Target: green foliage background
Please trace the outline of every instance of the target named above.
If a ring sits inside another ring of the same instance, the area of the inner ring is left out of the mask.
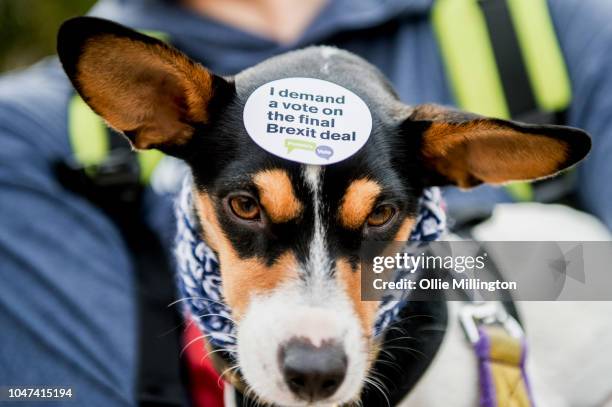
[[[0,0],[0,72],[26,66],[44,57],[55,53],[55,40],[57,31],[61,22],[70,17],[84,14],[94,4],[96,0]]]

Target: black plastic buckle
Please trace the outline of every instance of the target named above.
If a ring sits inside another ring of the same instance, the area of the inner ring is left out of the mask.
[[[113,149],[101,164],[85,166],[73,160],[66,162],[60,162],[56,167],[56,173],[60,182],[68,189],[87,198],[95,204],[108,212],[123,211],[129,206],[135,208],[139,206],[144,188],[140,181],[140,168],[137,155],[129,149]]]
[[[129,187],[135,185],[140,185],[140,166],[136,155],[133,151],[125,149],[116,149],[110,151],[106,159],[101,164],[93,166],[90,168],[84,168],[94,183],[101,187]]]

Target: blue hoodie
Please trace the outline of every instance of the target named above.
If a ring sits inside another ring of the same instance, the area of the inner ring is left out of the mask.
[[[67,133],[67,102],[73,91],[54,57],[23,71],[5,75],[0,81],[0,333],[0,384],[43,384],[72,385],[88,405],[131,405],[135,400],[136,348],[134,286],[128,254],[118,230],[98,209],[81,197],[70,193],[57,182],[52,170],[53,164],[72,156]],[[217,73],[230,75],[278,53],[312,44],[333,44],[362,56],[380,68],[393,84],[404,102],[453,104],[428,18],[432,0],[331,0],[296,43],[285,45],[228,26],[214,20],[199,16],[160,0],[102,0],[91,12],[136,28],[167,32],[176,46]],[[605,0],[549,0],[552,16],[569,69],[574,94],[568,124],[585,129],[594,136],[593,152],[579,170],[578,195],[582,205],[612,226],[612,58],[612,2]],[[168,199],[148,193],[147,205],[150,221],[167,239],[171,236],[173,221]],[[482,203],[507,199],[502,190],[484,187],[457,199],[456,193],[448,194],[452,204],[472,208]]]

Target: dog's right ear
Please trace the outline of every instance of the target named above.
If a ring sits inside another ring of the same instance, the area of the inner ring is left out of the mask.
[[[198,127],[208,123],[215,111],[234,95],[234,84],[215,75],[177,50],[158,40],[107,20],[88,17],[79,17],[65,22],[60,29],[58,36],[58,54],[65,71],[83,100],[112,127],[126,135],[136,149],[156,148],[170,154],[181,156],[181,148],[190,141]]]

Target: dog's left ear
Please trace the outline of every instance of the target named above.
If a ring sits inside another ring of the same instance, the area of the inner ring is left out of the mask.
[[[88,17],[81,17],[69,20],[62,25],[58,35],[58,53],[64,69],[78,92],[94,111],[103,117],[110,126],[126,135],[134,147],[140,149],[157,148],[168,153],[180,156],[181,147],[189,142],[199,126],[209,123],[215,110],[233,95],[234,86],[191,60],[182,53],[158,40],[107,20]]]
[[[499,184],[512,181],[537,179],[550,176],[577,163],[587,155],[591,146],[590,136],[581,130],[563,126],[541,125],[531,125],[503,120],[491,119],[435,105],[420,105],[415,107],[408,119],[403,124],[404,131],[409,139],[418,141],[419,159],[425,170],[425,183],[429,185],[446,185],[453,184],[463,188],[468,188],[483,183]]]

